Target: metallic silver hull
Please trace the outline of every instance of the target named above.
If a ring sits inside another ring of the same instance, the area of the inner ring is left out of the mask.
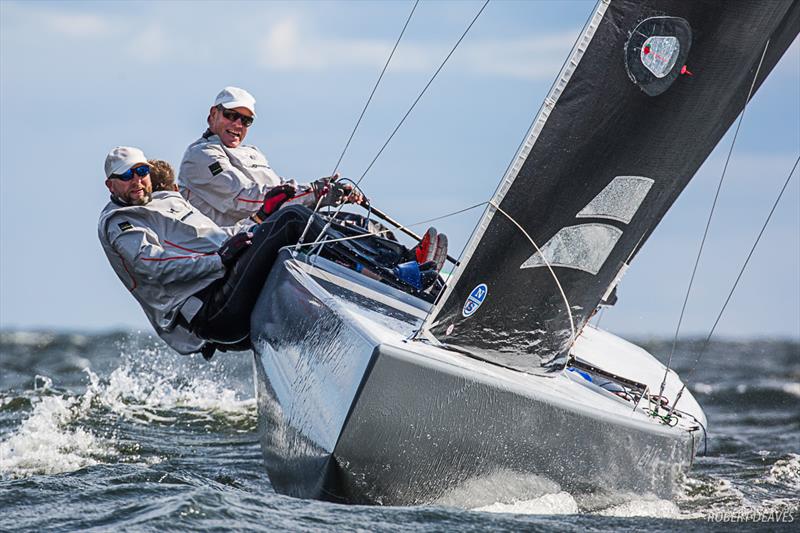
[[[321,260],[314,269],[285,255],[270,275],[252,317],[258,395],[259,435],[270,479],[276,491],[293,496],[351,503],[405,505],[444,501],[461,487],[501,472],[544,477],[571,492],[606,490],[647,493],[669,498],[679,478],[693,460],[698,433],[682,427],[667,427],[632,409],[630,405],[565,374],[548,379],[509,370],[419,342],[405,340],[424,314],[426,304]],[[388,304],[385,295],[398,298],[395,308]],[[384,295],[383,302],[372,299],[379,293]]]

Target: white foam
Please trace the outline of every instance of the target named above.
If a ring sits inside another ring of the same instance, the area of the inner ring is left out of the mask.
[[[508,469],[499,469],[493,472],[475,478],[471,478],[453,487],[435,502],[440,505],[467,508],[492,512],[517,512],[506,510],[499,510],[505,505],[515,505],[520,502],[532,502],[546,495],[561,493],[561,487],[556,483],[544,477],[531,474],[518,473]]]
[[[800,397],[800,382],[794,382],[790,383],[784,383],[781,387],[783,391],[787,393],[795,396]]]
[[[777,460],[771,467],[767,477],[767,481],[777,484],[782,484],[796,489],[800,491],[800,455],[791,453],[786,458]]]
[[[531,500],[519,501],[508,503],[503,503],[499,502],[476,509],[485,512],[498,513],[529,514],[546,515],[578,514],[579,510],[577,503],[570,493],[562,491],[554,494],[548,494]]]
[[[676,504],[668,500],[655,499],[651,500],[635,500],[598,511],[596,514],[603,516],[628,517],[641,517],[664,518],[680,519],[685,518]]]
[[[693,391],[699,394],[709,394],[713,393],[716,389],[714,385],[699,382],[691,387]]]
[[[246,432],[256,423],[255,399],[239,399],[236,392],[214,381],[216,366],[204,364],[188,378],[186,368],[182,372],[172,369],[169,356],[146,350],[140,350],[131,357],[123,357],[118,367],[103,381],[90,369],[85,369],[89,382],[83,394],[74,396],[53,394],[51,378],[36,375],[34,390],[26,392],[32,399],[33,411],[7,439],[0,442],[0,478],[18,478],[41,474],[53,474],[70,472],[100,463],[117,461],[138,462],[139,456],[121,456],[117,448],[118,440],[115,434],[99,436],[86,427],[85,422],[110,410],[121,417],[141,423],[173,423],[177,414],[203,419],[221,418],[230,424],[244,425]],[[146,463],[159,462],[159,458],[149,458]]]
[[[218,414],[234,420],[254,416],[255,399],[240,400],[235,391],[226,388],[210,379],[196,376],[188,380],[174,370],[160,371],[153,369],[143,372],[135,370],[126,365],[114,370],[105,384],[101,384],[97,376],[87,369],[91,384],[86,393],[94,395],[101,404],[121,416],[145,422],[151,421],[168,423],[175,420],[175,416],[165,416],[159,413],[164,411],[185,410],[196,416],[208,416],[212,414]]]
[[[116,455],[114,448],[105,440],[80,427],[72,428],[67,427],[84,414],[83,407],[78,399],[61,396],[49,396],[43,398],[36,404],[32,413],[7,440],[0,442],[0,478],[16,478],[39,474],[54,474],[73,471],[96,464],[101,459]]]

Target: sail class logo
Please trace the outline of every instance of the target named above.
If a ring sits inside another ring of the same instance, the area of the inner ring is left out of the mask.
[[[488,292],[486,284],[481,283],[473,289],[465,302],[462,311],[462,315],[466,318],[474,314],[484,301]]]

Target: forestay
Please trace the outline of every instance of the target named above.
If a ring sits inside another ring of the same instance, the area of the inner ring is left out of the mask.
[[[789,0],[750,0],[746,2],[700,0],[616,0],[599,2],[544,103],[524,143],[497,190],[466,249],[460,265],[422,329],[441,342],[493,362],[534,373],[545,373],[563,368],[575,332],[579,332],[630,261],[743,108],[749,92],[758,88],[800,30],[800,3]]]

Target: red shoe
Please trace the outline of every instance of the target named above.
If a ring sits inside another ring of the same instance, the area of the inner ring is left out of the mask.
[[[414,250],[417,263],[421,265],[432,261],[435,263],[437,272],[441,270],[447,257],[447,253],[448,241],[446,235],[438,233],[436,229],[431,226],[426,232],[420,242]]]
[[[447,258],[448,240],[446,235],[442,234],[438,234],[436,245],[434,251],[433,260],[436,264],[437,273],[442,269]]]
[[[438,238],[438,234],[435,228],[431,227],[425,233],[422,239],[416,247],[415,250],[415,257],[418,264],[423,264],[429,261],[432,261],[435,253],[436,245]]]

